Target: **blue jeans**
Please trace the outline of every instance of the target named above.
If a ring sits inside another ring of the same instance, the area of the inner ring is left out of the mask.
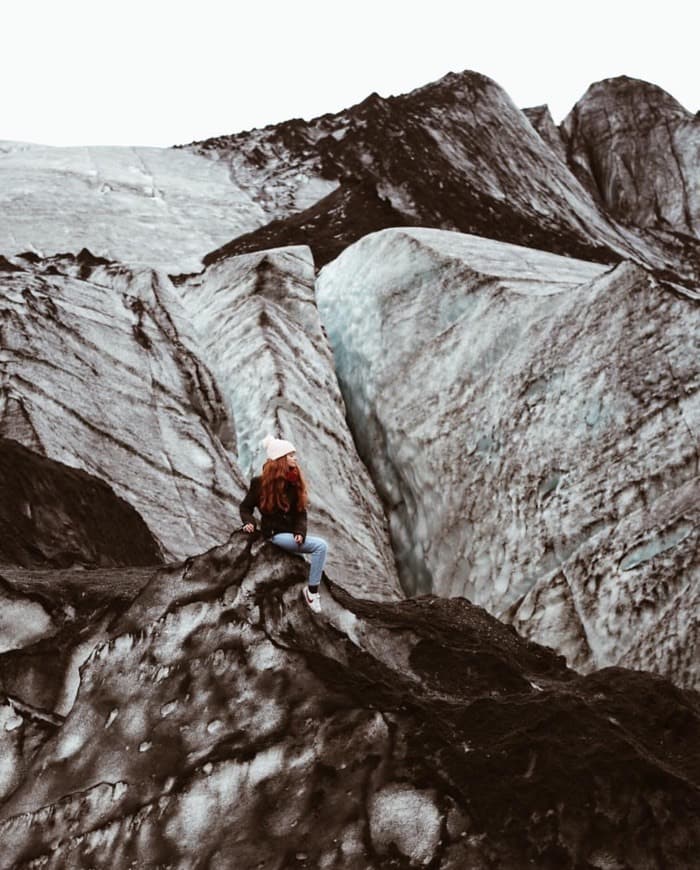
[[[311,562],[308,581],[309,586],[313,589],[317,589],[320,584],[322,572],[327,552],[327,543],[320,537],[307,536],[301,545],[297,544],[292,533],[276,533],[269,539],[272,543],[291,553],[302,553],[311,555]]]

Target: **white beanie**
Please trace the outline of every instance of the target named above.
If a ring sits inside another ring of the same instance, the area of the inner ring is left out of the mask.
[[[270,435],[268,435],[263,439],[262,444],[266,451],[268,459],[275,460],[280,458],[295,451],[295,447],[288,441],[281,439],[277,439]]]

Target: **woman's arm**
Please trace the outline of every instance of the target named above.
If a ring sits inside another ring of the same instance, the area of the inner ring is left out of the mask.
[[[239,511],[241,519],[244,525],[250,524],[255,527],[256,524],[253,512],[258,505],[259,495],[259,478],[253,478],[249,490],[240,505]]]
[[[297,512],[294,524],[294,535],[300,535],[305,540],[307,529],[307,510],[303,510]]]

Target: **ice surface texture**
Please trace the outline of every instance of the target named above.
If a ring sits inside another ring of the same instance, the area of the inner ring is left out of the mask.
[[[184,269],[197,269],[204,253],[240,233],[248,231],[268,221],[260,206],[232,180],[226,166],[187,151],[159,148],[95,147],[51,147],[0,141],[0,185],[2,204],[0,223],[0,251],[11,254],[31,251],[43,257],[65,252],[77,253],[83,246],[101,256],[138,266]]]
[[[386,230],[364,238],[320,272],[317,301],[329,333],[355,439],[387,506],[394,547],[407,591],[466,596],[495,612],[516,619],[519,629],[565,652],[576,667],[588,668],[621,662],[651,668],[690,685],[700,680],[697,663],[699,358],[700,314],[695,303],[671,293],[632,263],[609,268],[478,238],[434,230]]]

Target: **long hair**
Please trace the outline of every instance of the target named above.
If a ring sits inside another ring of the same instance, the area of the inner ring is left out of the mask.
[[[270,513],[277,509],[288,511],[292,507],[287,500],[287,488],[288,484],[287,475],[288,470],[287,457],[283,456],[275,460],[267,460],[263,467],[261,483],[260,508],[264,513]],[[295,509],[299,511],[306,509],[308,502],[307,484],[301,470],[297,467],[299,478],[295,483],[296,491],[296,502]]]

